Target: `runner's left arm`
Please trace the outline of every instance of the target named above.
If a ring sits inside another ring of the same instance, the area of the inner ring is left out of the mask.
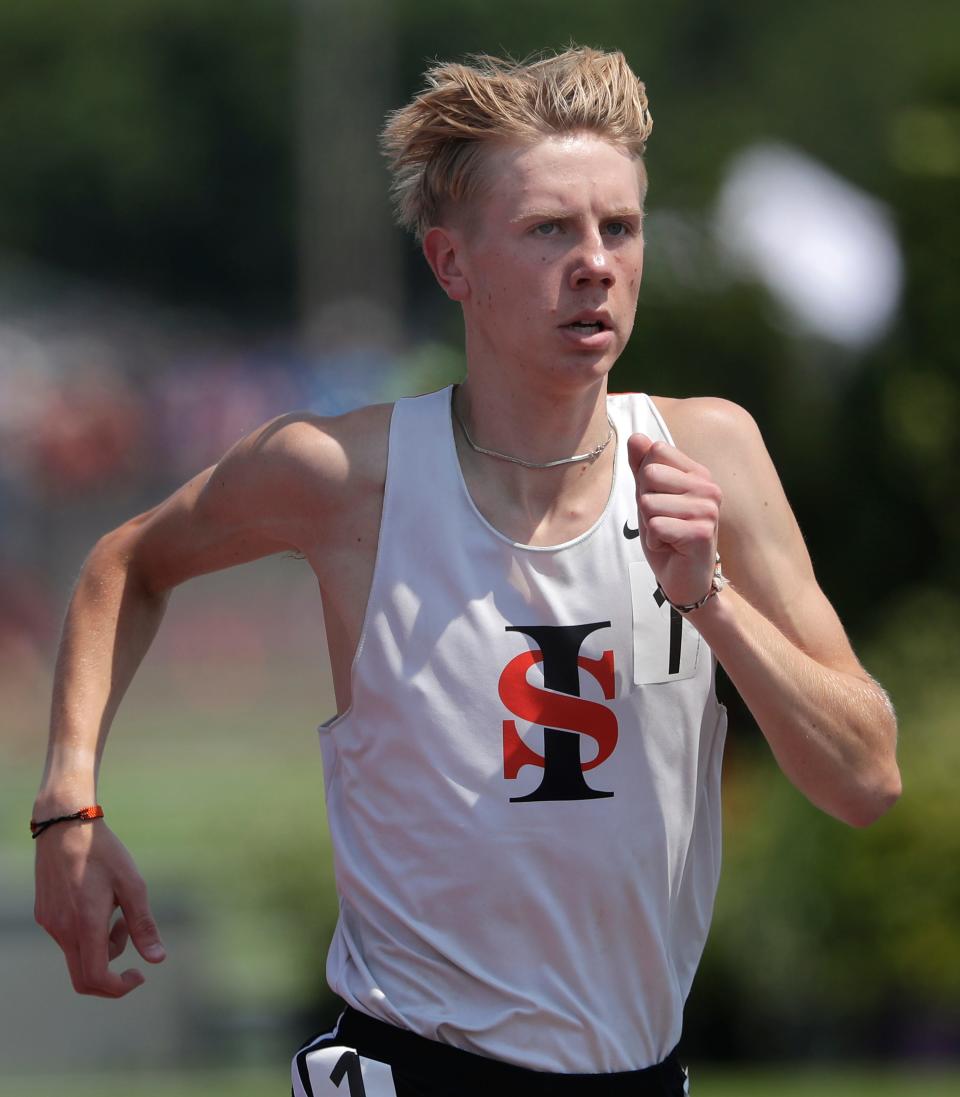
[[[896,719],[888,697],[858,661],[834,609],[818,585],[803,538],[755,422],[744,410],[723,400],[659,401],[676,446],[634,435],[629,444],[645,550],[658,581],[673,603],[694,603],[709,587],[717,550],[731,585],[687,615],[716,655],[752,713],[785,774],[816,806],[852,825],[868,825],[897,800],[902,786],[896,759]]]

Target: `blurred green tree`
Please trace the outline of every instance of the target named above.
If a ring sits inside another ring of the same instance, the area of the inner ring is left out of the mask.
[[[259,321],[289,317],[293,298],[292,18],[287,7],[262,0],[236,5],[223,0],[110,0],[82,7],[63,0],[31,0],[0,5],[0,247],[83,276],[121,283],[173,302],[218,309],[238,322],[251,313]]]

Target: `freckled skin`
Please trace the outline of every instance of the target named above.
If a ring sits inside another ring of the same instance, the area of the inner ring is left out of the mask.
[[[525,145],[506,144],[490,153],[487,168],[499,184],[484,205],[466,250],[459,252],[463,282],[457,297],[464,309],[472,374],[491,371],[512,374],[518,367],[556,383],[567,372],[571,383],[583,384],[584,372],[601,379],[612,367],[632,333],[643,262],[641,167],[625,150],[591,133],[556,136]],[[615,337],[603,352],[573,345],[560,328],[578,313],[597,308],[609,312]]]

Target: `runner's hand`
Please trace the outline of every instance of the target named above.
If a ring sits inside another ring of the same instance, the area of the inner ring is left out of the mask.
[[[132,967],[117,974],[107,965],[124,951],[129,938],[145,961],[160,963],[166,956],[148,903],[146,887],[128,851],[101,819],[93,822],[58,824],[37,837],[35,920],[50,934],[63,950],[73,986],[78,993],[113,998],[121,997],[145,982],[143,973]],[[120,911],[111,928],[114,910]]]
[[[673,446],[661,441],[653,441],[643,434],[633,434],[628,441],[628,458],[635,478],[639,525],[646,557],[662,589],[670,601],[683,606],[698,601],[710,588],[715,565],[722,493],[709,471]]]

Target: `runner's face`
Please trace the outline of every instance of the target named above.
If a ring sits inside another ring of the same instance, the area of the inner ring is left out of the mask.
[[[512,369],[521,368],[575,383],[605,375],[622,351],[632,331],[643,260],[640,166],[626,151],[591,133],[548,137],[530,145],[512,145],[491,149],[484,167],[487,184],[473,225],[465,230],[462,257],[468,291],[463,304],[471,355]]]

